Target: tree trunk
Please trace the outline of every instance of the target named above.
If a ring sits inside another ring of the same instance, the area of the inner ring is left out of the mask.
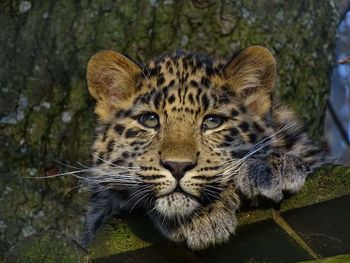
[[[329,74],[333,60],[336,27],[340,18],[338,1],[286,1],[282,0],[244,1],[214,1],[210,0],[176,1],[172,0],[126,1],[107,0],[103,1],[79,0],[46,1],[35,0],[29,1],[3,0],[0,4],[0,46],[2,50],[0,54],[0,173],[0,255],[20,238],[42,229],[52,228],[73,234],[82,226],[84,210],[82,204],[86,197],[75,187],[79,183],[71,178],[39,179],[35,177],[51,175],[67,169],[62,163],[77,166],[76,162],[88,163],[94,128],[93,102],[88,95],[85,80],[85,69],[87,61],[97,50],[112,49],[125,53],[137,60],[145,60],[159,54],[182,48],[218,57],[228,57],[237,50],[256,44],[267,46],[276,55],[278,62],[279,83],[276,93],[281,100],[292,107],[305,122],[310,134],[319,141],[323,132],[323,116],[329,83]]]

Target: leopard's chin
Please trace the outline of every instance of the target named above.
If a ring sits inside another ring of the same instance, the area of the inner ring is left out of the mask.
[[[159,213],[167,218],[184,217],[188,216],[194,212],[200,205],[198,201],[193,198],[182,193],[176,192],[171,193],[171,194],[164,196],[158,198],[155,203],[155,208]]]

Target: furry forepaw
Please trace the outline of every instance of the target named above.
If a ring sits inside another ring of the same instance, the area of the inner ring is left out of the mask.
[[[239,175],[234,178],[235,182],[236,188],[250,200],[257,201],[259,196],[266,198],[275,202],[280,202],[283,198],[283,193],[286,192],[293,194],[299,191],[302,186],[303,186],[308,173],[308,167],[297,157],[289,155],[284,155],[273,158],[269,158],[268,160],[250,158],[241,167]]]
[[[228,212],[228,210],[220,209],[207,209],[187,220],[175,225],[167,222],[158,222],[156,224],[162,233],[164,235],[170,240],[174,242],[185,242],[190,249],[197,250],[204,249],[212,245],[219,244],[228,241],[230,237],[230,235],[234,233],[237,223],[235,214],[235,210]]]
[[[239,199],[234,190],[233,184],[227,187],[226,191],[222,192],[219,199],[195,212],[191,217],[185,218],[175,218],[172,220],[163,220],[156,214],[150,214],[151,217],[155,224],[163,234],[172,241],[177,242],[186,242],[188,247],[191,249],[196,250],[204,249],[210,246],[222,243],[228,241],[230,237],[235,231],[237,223],[236,212],[239,206]]]
[[[223,243],[229,241],[230,235],[234,233],[237,223],[236,216],[232,213],[222,210],[214,210],[209,213],[196,217],[187,225],[183,226],[183,233],[186,239],[187,246],[193,250],[197,250],[204,249],[212,245]]]

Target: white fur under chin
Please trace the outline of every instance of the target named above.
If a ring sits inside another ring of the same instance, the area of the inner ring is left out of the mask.
[[[197,201],[181,193],[176,192],[166,196],[158,198],[155,203],[155,208],[159,213],[168,218],[177,217],[183,217],[188,215],[192,213],[195,209],[199,207],[200,205]]]

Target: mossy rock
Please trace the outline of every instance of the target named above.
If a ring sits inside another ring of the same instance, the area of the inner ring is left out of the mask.
[[[35,234],[26,238],[21,241],[8,252],[4,262],[10,263],[14,262],[19,263],[36,263],[40,262],[51,263],[73,263],[71,262],[82,263],[87,262],[87,253],[78,243],[65,235],[56,231],[45,231],[40,234]]]

